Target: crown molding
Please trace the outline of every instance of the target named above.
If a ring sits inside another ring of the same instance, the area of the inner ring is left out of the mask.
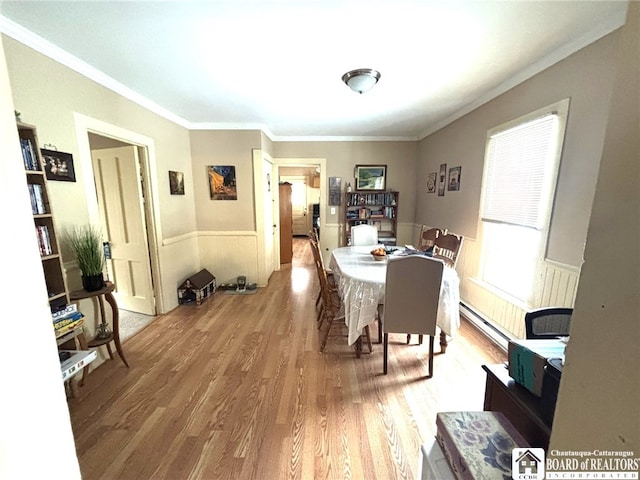
[[[43,38],[5,17],[0,14],[0,32],[65,66],[109,89],[127,99],[174,123],[187,128],[189,122],[129,88],[99,70],[51,43]]]
[[[432,134],[497,97],[580,50],[591,44],[624,25],[626,17],[626,11],[620,11],[603,20],[597,27],[577,38],[564,44],[553,52],[518,73],[495,88],[460,110],[445,119],[434,124],[417,137],[421,140]]]

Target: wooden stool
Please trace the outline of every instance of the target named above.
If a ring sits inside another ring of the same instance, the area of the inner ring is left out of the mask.
[[[101,323],[105,327],[107,324],[105,314],[104,299],[108,302],[112,310],[112,331],[104,338],[95,337],[86,344],[90,348],[96,348],[105,345],[111,359],[114,359],[111,347],[110,342],[114,342],[117,353],[127,368],[129,367],[122,350],[119,334],[119,311],[114,297],[112,293],[115,289],[115,285],[111,282],[107,281],[102,289],[90,292],[83,289],[74,291],[70,293],[70,300],[77,302],[83,299],[97,298],[100,311]],[[83,377],[79,384],[82,385],[88,369],[87,367],[83,373]]]

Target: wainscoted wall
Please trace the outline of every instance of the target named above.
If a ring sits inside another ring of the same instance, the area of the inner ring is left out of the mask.
[[[247,282],[256,282],[258,273],[257,244],[257,233],[253,231],[202,231],[198,234],[198,245],[201,268],[207,268],[216,278],[217,283],[229,283],[236,280],[238,276],[243,275],[247,277]],[[258,285],[262,287],[266,285]]]
[[[527,310],[533,309],[545,306],[573,306],[577,289],[580,269],[571,266],[562,265],[555,262],[545,261],[542,266],[536,288],[535,300],[533,305],[527,305],[516,299],[511,299],[506,295],[479,281],[480,249],[479,242],[475,239],[465,238],[456,268],[460,278],[460,290],[461,302],[473,312],[509,337],[525,338],[524,321],[524,316]],[[420,229],[420,224],[414,227],[414,242],[417,242]]]
[[[198,242],[198,237],[196,232],[190,232],[190,233],[163,239],[160,249],[161,278],[163,301],[162,310],[159,309],[159,313],[165,313],[170,311],[178,305],[177,290],[178,286],[187,278],[197,272],[202,268],[198,252],[199,247]]]

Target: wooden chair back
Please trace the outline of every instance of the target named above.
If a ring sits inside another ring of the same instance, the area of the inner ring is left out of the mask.
[[[442,260],[450,267],[455,268],[459,254],[461,250],[464,238],[463,236],[446,232],[439,234],[436,238],[433,252],[433,256]]]
[[[435,241],[438,235],[442,234],[444,232],[438,228],[429,228],[424,225],[422,225],[418,241],[417,250],[425,251],[435,245]]]

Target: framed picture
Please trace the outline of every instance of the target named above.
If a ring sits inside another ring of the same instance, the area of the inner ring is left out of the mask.
[[[386,173],[387,165],[356,165],[355,170],[356,190],[375,191],[384,191],[386,188]]]
[[[41,149],[42,157],[47,180],[76,182],[73,160],[72,154],[61,152],[55,150]]]
[[[328,205],[333,206],[340,206],[341,204],[342,193],[341,190],[341,177],[329,177],[329,198]]]
[[[453,167],[449,169],[448,190],[451,191],[458,191],[460,188],[461,170],[461,166],[456,166],[458,167]]]
[[[169,171],[169,177],[170,195],[185,195],[184,186],[184,177],[183,172]]]
[[[440,167],[438,181],[439,179],[438,188],[438,196],[445,196],[446,174],[447,168],[447,164],[441,164]]]
[[[435,193],[436,189],[437,172],[432,172],[427,175],[427,193]]]
[[[208,166],[207,169],[210,193],[210,198],[213,200],[237,200],[236,177],[235,166]]]

